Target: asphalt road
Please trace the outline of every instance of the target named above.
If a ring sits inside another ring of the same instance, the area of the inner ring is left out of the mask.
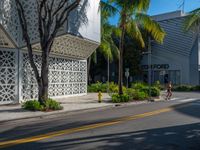
[[[103,109],[96,111],[80,113],[73,115],[68,114],[54,118],[36,119],[3,123],[0,126],[0,149],[19,150],[200,150],[200,94],[186,95],[183,98],[181,93],[179,96],[171,101],[159,102],[137,105],[131,105],[120,107],[116,107],[107,109]]]

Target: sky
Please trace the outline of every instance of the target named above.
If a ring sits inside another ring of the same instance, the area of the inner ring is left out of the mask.
[[[183,0],[151,0],[150,6],[148,12],[149,15],[155,15],[178,10],[182,9],[180,8],[179,8],[182,3]],[[185,7],[184,11],[187,12],[188,12],[200,7],[200,0],[185,0]],[[111,17],[110,22],[111,24],[115,25],[117,24],[118,16],[116,16],[112,18]]]

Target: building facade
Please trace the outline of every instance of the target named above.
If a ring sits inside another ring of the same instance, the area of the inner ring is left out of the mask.
[[[99,4],[100,0],[82,0],[80,6],[70,14],[68,22],[61,28],[57,37],[56,38],[52,48],[49,70],[49,97],[56,98],[77,95],[83,95],[87,93],[87,59],[100,44],[100,19]],[[32,70],[30,66],[26,47],[22,35],[22,30],[20,26],[19,20],[16,8],[15,0],[1,0],[0,3],[0,104],[19,103],[28,100],[37,98],[38,93],[37,84]],[[41,52],[39,42],[39,37],[37,21],[37,15],[36,0],[22,0],[25,7],[25,12],[28,24],[29,32],[34,51],[34,59],[39,70],[41,65]]]
[[[174,12],[155,16],[152,18],[157,21],[166,32],[166,36],[163,44],[157,44],[154,42],[151,43],[152,49],[151,57],[152,61],[151,62],[151,66],[152,82],[159,81],[162,83],[166,83],[170,81],[174,84],[181,84],[200,85],[200,39],[197,33],[194,33],[191,31],[188,32],[184,31],[184,26],[185,20],[187,15],[179,11]],[[142,68],[144,72],[143,77],[144,80],[148,80],[148,69],[150,65],[148,63],[148,56],[144,56],[142,60]]]

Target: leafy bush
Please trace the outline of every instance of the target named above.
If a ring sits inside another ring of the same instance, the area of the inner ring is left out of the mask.
[[[145,86],[149,86],[145,83],[139,82],[135,83],[134,82],[131,86],[131,88],[136,89],[141,89],[147,87]]]
[[[144,100],[148,98],[148,94],[142,91],[136,90],[135,91],[133,94],[133,99],[136,100]]]
[[[108,83],[104,83],[98,82],[93,84],[92,84],[88,86],[88,92],[95,92],[95,93],[100,91],[103,92],[107,92]],[[113,82],[110,82],[109,85],[109,92],[112,93],[118,93],[118,85]],[[127,88],[123,86],[123,91],[127,90],[125,89]]]
[[[186,85],[179,85],[181,86],[177,86],[172,89],[175,91],[185,92],[194,91],[200,91],[200,86],[196,86]]]
[[[118,91],[118,85],[113,82],[109,83],[109,92],[113,93],[117,93]]]
[[[200,91],[200,86],[195,86],[190,89],[193,91]]]
[[[101,91],[102,92],[106,92],[107,90],[107,84],[104,84],[100,82],[99,82],[92,84],[88,86],[88,92],[97,92]]]
[[[156,87],[151,87],[151,96],[154,97],[160,96],[160,89]]]
[[[38,101],[34,100],[30,101],[28,101],[23,104],[22,107],[23,108],[27,110],[35,111],[39,111],[43,110],[43,106],[41,105],[40,104]]]
[[[137,89],[135,89],[129,88],[128,90],[127,88],[125,92],[128,96],[129,94],[130,99],[133,100],[144,100],[148,98],[149,97],[147,93],[148,92],[141,91]]]
[[[174,87],[173,90],[176,91],[180,91],[187,92],[192,90],[192,87],[188,85],[179,85],[181,86]]]
[[[140,94],[141,95],[141,99],[145,99],[146,98],[142,98],[144,97],[148,98],[146,97],[150,96],[149,93],[149,88],[148,84],[139,82],[133,84],[132,85],[131,87],[136,90],[135,99],[140,99],[139,96],[140,98]],[[151,87],[151,95],[152,97],[156,97],[160,95],[160,90],[161,86],[159,81],[158,81],[156,82],[155,82],[153,87]]]
[[[128,95],[129,95],[130,99],[133,100],[135,93],[135,89],[129,88],[128,88],[123,92]]]
[[[117,94],[113,94],[112,97],[112,102],[115,103],[119,103],[128,102],[130,99],[129,95],[125,94],[121,95]]]
[[[44,111],[51,110],[60,110],[64,108],[60,105],[61,104],[55,101],[56,100],[49,99],[47,100],[46,101],[44,105],[42,105],[38,102],[40,101],[34,100],[28,101],[23,104],[22,107],[23,108],[27,110],[36,111],[42,111],[46,110]]]
[[[160,83],[160,81],[156,81],[153,85],[155,87],[161,90],[162,88],[163,90],[163,88]]]
[[[44,106],[45,110],[61,110],[64,108],[60,105],[61,104],[55,101],[56,100],[48,99],[45,103],[45,108]]]
[[[150,95],[149,96],[149,91],[151,88],[151,97],[156,97],[160,95],[160,89],[159,89],[156,87],[152,87],[149,89],[149,87],[145,87],[139,90],[145,92],[149,97]]]

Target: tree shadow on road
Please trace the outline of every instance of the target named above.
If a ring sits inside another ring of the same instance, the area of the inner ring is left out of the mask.
[[[176,105],[171,107],[172,108],[177,112],[191,117],[200,118],[200,100],[198,100],[196,101],[190,102],[182,104],[179,106]]]
[[[200,150],[200,123],[195,123],[193,124],[185,125],[169,127],[153,129],[137,131],[135,132],[121,132],[113,134],[107,134],[92,136],[87,136],[87,134],[81,138],[70,138],[71,135],[65,137],[70,139],[56,141],[52,140],[49,142],[37,142],[24,145],[25,148],[31,149],[31,147],[37,147],[38,150],[42,149],[43,150],[92,150],[96,149],[103,150]],[[13,150],[22,148],[21,146],[18,146],[11,148]]]
[[[13,150],[17,149],[21,150],[22,147],[25,147],[30,150],[35,148],[45,150],[63,150],[67,149],[78,150],[92,150],[96,149],[105,150],[200,150],[200,120],[192,123],[174,126],[143,130],[137,131],[133,128],[128,130],[130,132],[126,132],[122,130],[115,130],[107,134],[99,132],[105,128],[100,128],[97,130],[91,130],[71,135],[66,135],[61,137],[30,143],[15,146],[8,148]],[[54,131],[59,131],[63,129],[69,128],[95,123],[108,121],[114,118],[108,118],[96,121],[95,122],[86,118],[85,117],[84,121],[78,121],[70,123],[67,121],[62,120],[56,121],[51,121],[46,124],[43,123],[30,126],[22,126],[12,130],[16,132],[9,131],[2,133],[1,132],[1,136],[10,134],[10,137],[15,138],[20,138],[32,135],[37,135],[42,133],[46,133]],[[176,106],[171,107],[177,112],[194,118],[195,120],[200,118],[200,113],[199,101],[194,101],[196,102],[191,102],[186,105],[175,107]]]

